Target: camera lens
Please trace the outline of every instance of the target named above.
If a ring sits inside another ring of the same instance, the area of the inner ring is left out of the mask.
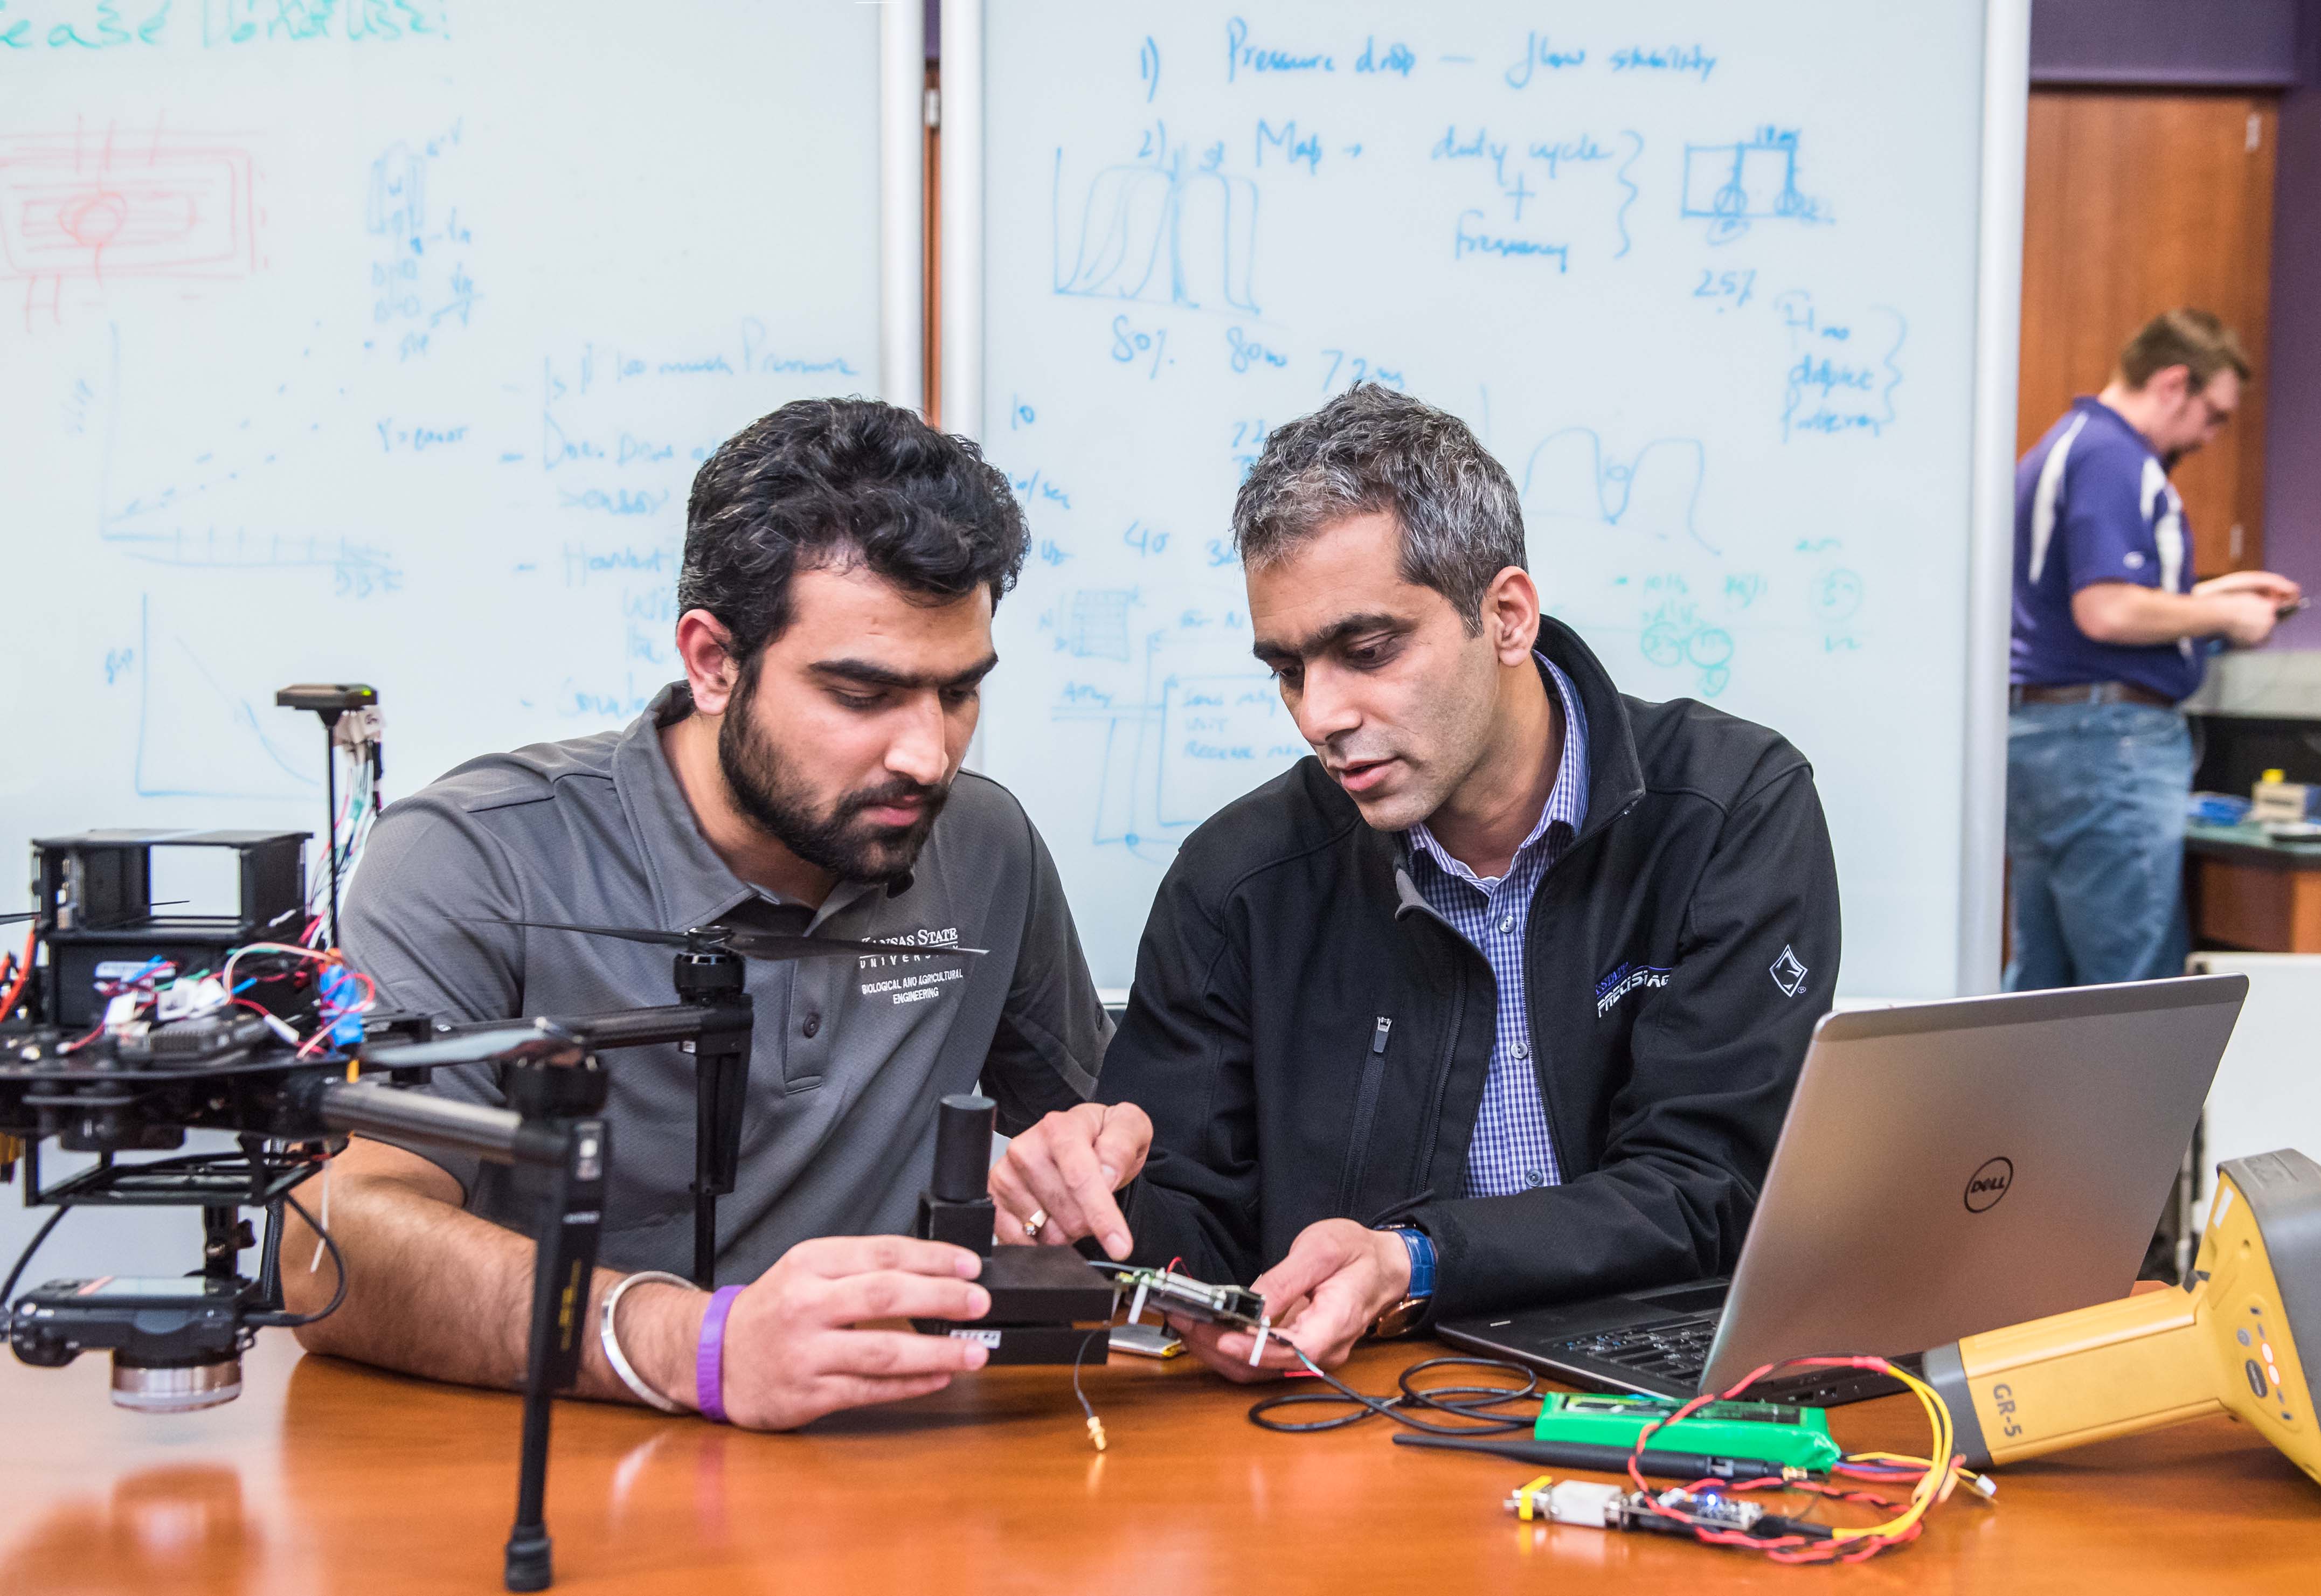
[[[160,1413],[189,1412],[219,1405],[236,1399],[242,1390],[240,1357],[232,1356],[197,1360],[146,1360],[115,1350],[112,1365],[112,1400],[115,1405],[141,1411]]]

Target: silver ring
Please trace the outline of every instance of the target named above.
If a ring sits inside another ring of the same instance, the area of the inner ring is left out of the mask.
[[[1031,1217],[1023,1223],[1023,1230],[1026,1239],[1036,1239],[1049,1220],[1042,1209],[1036,1209]]]

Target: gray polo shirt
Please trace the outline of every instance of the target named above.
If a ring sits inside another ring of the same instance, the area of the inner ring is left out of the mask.
[[[737,1190],[719,1202],[719,1280],[751,1281],[796,1242],[818,1236],[906,1231],[931,1167],[937,1099],[983,1083],[1007,1132],[1089,1096],[1112,1029],[1088,973],[1051,858],[1016,800],[991,780],[960,774],[908,881],[891,888],[843,883],[813,912],[737,878],[705,842],[661,749],[658,730],[690,712],[689,694],[674,684],[625,730],[476,758],[383,811],[345,905],[345,949],[389,1004],[457,1019],[587,1012],[675,1002],[669,948],[487,922],[512,919],[683,929],[713,922],[849,939],[955,940],[989,954],[868,971],[851,956],[747,966],[756,1024]],[[614,1165],[600,1256],[620,1269],[690,1270],[695,1100],[692,1058],[672,1045],[607,1052]],[[461,1182],[471,1211],[525,1229],[532,1218],[505,1167],[422,1150]],[[495,1106],[504,1100],[488,1066],[438,1072],[433,1091]],[[953,971],[958,978],[900,985],[896,976]]]

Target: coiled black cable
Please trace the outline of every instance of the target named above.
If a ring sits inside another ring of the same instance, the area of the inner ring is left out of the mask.
[[[1403,1370],[1397,1377],[1398,1394],[1379,1398],[1354,1391],[1316,1365],[1301,1349],[1291,1348],[1309,1371],[1333,1388],[1330,1392],[1281,1392],[1259,1401],[1249,1410],[1249,1420],[1264,1430],[1288,1434],[1316,1433],[1338,1428],[1381,1416],[1415,1430],[1435,1435],[1492,1435],[1532,1428],[1537,1410],[1517,1416],[1490,1411],[1509,1402],[1539,1397],[1539,1374],[1511,1360],[1443,1356],[1421,1361]],[[1421,1387],[1413,1379],[1433,1369],[1454,1367],[1500,1372],[1522,1377],[1521,1386],[1457,1384]],[[1279,1409],[1316,1403],[1355,1404],[1357,1410],[1326,1419],[1284,1422],[1270,1416]],[[1412,1416],[1417,1410],[1434,1410],[1471,1421],[1449,1425],[1434,1423]]]

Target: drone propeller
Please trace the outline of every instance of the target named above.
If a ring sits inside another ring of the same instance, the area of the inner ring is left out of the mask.
[[[0,925],[21,922],[39,919],[42,911],[34,911],[4,914],[0,914]],[[145,905],[148,910],[162,907],[182,905],[190,900],[177,900],[158,901]]]
[[[779,934],[716,926],[678,931],[500,919],[485,922],[607,937],[640,943],[701,952],[722,949],[760,960],[781,961],[842,955],[983,955],[986,949],[947,945],[918,945]]]

